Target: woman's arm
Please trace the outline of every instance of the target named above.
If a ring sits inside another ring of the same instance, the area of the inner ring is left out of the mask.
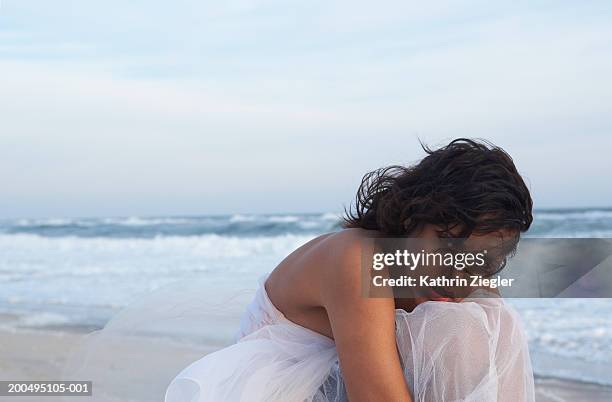
[[[337,251],[333,259],[337,261],[335,268],[326,273],[321,291],[321,298],[328,315],[339,356],[340,364],[350,402],[369,402],[373,401],[392,402],[412,402],[403,373],[396,346],[395,323],[395,307],[393,298],[368,298],[361,295],[361,253],[360,244],[354,244]]]

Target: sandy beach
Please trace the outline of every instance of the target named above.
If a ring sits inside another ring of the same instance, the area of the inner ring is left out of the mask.
[[[189,362],[197,359],[208,351],[213,350],[215,346],[196,350],[173,343],[131,338],[103,346],[109,350],[100,350],[87,372],[94,380],[94,396],[83,398],[70,397],[65,400],[75,401],[79,400],[116,402],[141,401],[162,401],[164,390],[170,378]],[[0,332],[0,380],[58,380],[62,378],[70,354],[87,338],[84,334],[64,332],[43,331],[4,330]],[[604,402],[612,400],[612,388],[565,380],[538,378],[536,382],[536,401],[541,402],[584,401]],[[3,399],[24,402],[44,400],[49,401],[60,401],[59,397],[13,397]],[[119,380],[109,384],[104,381],[98,382],[94,378],[102,378],[107,373],[112,373],[112,377]],[[92,378],[78,378],[82,380],[91,380]],[[119,362],[116,356],[121,356]]]

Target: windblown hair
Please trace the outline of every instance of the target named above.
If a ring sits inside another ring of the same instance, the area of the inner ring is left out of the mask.
[[[354,208],[345,209],[344,227],[376,230],[388,236],[408,236],[417,232],[426,224],[438,225],[440,237],[456,237],[467,238],[473,233],[485,234],[504,229],[514,230],[518,233],[526,231],[532,223],[532,200],[528,189],[509,155],[503,150],[486,141],[458,138],[441,148],[433,150],[421,143],[422,148],[428,155],[417,164],[409,167],[391,166],[376,170],[365,175],[357,192]]]

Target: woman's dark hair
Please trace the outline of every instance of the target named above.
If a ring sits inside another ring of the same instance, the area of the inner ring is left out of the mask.
[[[509,155],[503,150],[486,141],[458,138],[441,148],[433,150],[420,144],[428,155],[417,164],[409,167],[391,166],[376,170],[365,175],[358,190],[354,207],[345,211],[344,227],[376,230],[386,235],[393,236],[409,235],[418,231],[426,224],[438,225],[440,237],[456,237],[467,238],[473,233],[489,233],[504,229],[515,230],[519,233],[527,230],[532,222],[532,200],[528,189]]]

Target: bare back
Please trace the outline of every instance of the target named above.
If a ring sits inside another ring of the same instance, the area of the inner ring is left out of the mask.
[[[346,229],[339,232],[323,235],[303,245],[283,260],[271,274],[266,283],[266,290],[273,304],[290,320],[297,324],[334,339],[349,397],[352,402],[376,400],[402,402],[411,401],[396,348],[395,329],[395,304],[392,298],[366,298],[361,296],[361,240],[366,237],[375,236],[376,232],[359,229]]]

